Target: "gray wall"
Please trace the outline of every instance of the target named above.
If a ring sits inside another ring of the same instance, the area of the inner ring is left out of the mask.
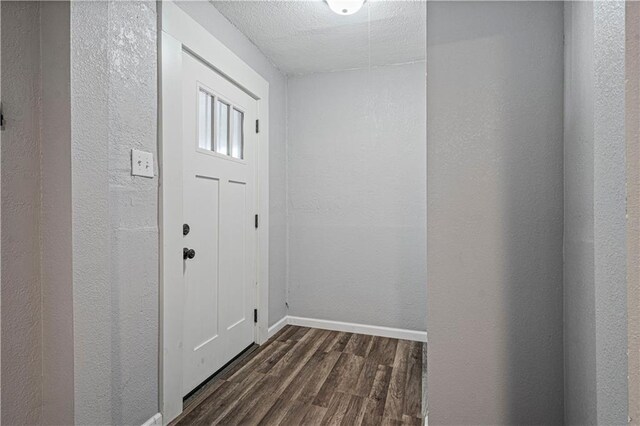
[[[623,2],[568,3],[565,10],[566,58],[565,78],[567,82],[565,100],[566,127],[565,132],[565,346],[565,389],[566,397],[565,420],[567,424],[623,424],[627,423],[626,235],[626,211],[625,116],[625,48],[625,10]]]
[[[71,197],[70,60],[70,3],[47,1],[40,4],[41,25],[41,69],[42,103],[40,137],[41,162],[41,225],[42,333],[42,389],[43,397],[42,418],[43,424],[58,425],[73,423],[74,372],[73,347],[73,313],[72,298],[73,290],[72,265]]]
[[[565,419],[568,424],[597,424],[596,383],[595,311],[593,183],[594,101],[593,4],[589,2],[570,2],[565,4],[565,67],[564,194],[564,247],[564,322],[565,390]]]
[[[269,82],[269,110],[270,118],[269,127],[270,131],[269,138],[270,185],[269,190],[269,241],[270,255],[269,264],[269,325],[273,325],[287,314],[285,302],[286,298],[287,245],[286,184],[286,78],[259,50],[256,46],[207,1],[182,1],[177,4],[238,56]]]
[[[563,423],[562,257],[563,203],[563,5],[559,2],[428,2],[427,113],[428,117],[427,180],[428,254],[429,424],[559,424]]]
[[[597,385],[598,389],[598,424],[622,425],[627,423],[627,394],[626,263],[626,189],[625,134],[624,130],[625,104],[624,44],[625,8],[623,1],[605,2],[594,3],[594,57],[595,79],[594,136],[594,212],[596,327]]]
[[[626,39],[625,48],[625,76],[626,80],[625,109],[627,180],[627,311],[628,364],[627,369],[628,378],[629,424],[638,425],[640,421],[640,330],[637,326],[640,322],[640,248],[640,24],[640,4],[636,2],[627,2],[625,6],[625,35]]]
[[[75,421],[79,424],[141,424],[158,412],[158,299],[157,180],[130,176],[130,148],[136,148],[156,153],[157,139],[157,32],[155,2],[109,2],[73,2],[71,6],[71,102],[73,207],[73,239],[74,279],[73,292],[75,354]]]
[[[426,165],[425,62],[414,64],[288,77],[288,142],[289,243],[290,249],[288,302],[290,315],[426,331],[425,299],[426,295]]]
[[[8,425],[39,423],[41,418],[42,386],[42,355],[40,253],[40,146],[39,141],[40,119],[40,6],[38,2],[2,2],[2,98],[6,121],[6,128],[2,135],[2,165],[1,169],[2,201],[2,310],[2,423]]]

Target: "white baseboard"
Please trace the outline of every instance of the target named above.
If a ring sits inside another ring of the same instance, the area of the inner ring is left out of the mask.
[[[271,338],[285,326],[288,324],[288,320],[287,322],[288,317],[286,316],[285,316],[273,325],[268,328],[268,338]]]
[[[314,328],[371,335],[408,340],[423,342],[427,342],[427,332],[378,326],[326,320],[292,316],[286,316],[271,327],[269,329],[269,338],[273,335],[287,324]]]
[[[156,414],[146,421],[142,426],[162,426],[162,417],[161,413],[156,413]]]

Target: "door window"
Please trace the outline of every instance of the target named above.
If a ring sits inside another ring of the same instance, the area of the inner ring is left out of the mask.
[[[202,88],[198,88],[198,147],[201,149],[215,152],[219,154],[233,157],[239,159],[244,159],[244,112],[240,107],[222,99]]]

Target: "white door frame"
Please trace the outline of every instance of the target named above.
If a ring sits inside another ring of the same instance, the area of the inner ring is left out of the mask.
[[[256,327],[255,340],[258,344],[264,343],[268,336],[268,263],[269,137],[269,86],[268,82],[176,5],[170,1],[162,1],[160,19],[161,32],[160,37],[159,155],[160,187],[159,221],[160,233],[160,405],[163,421],[166,425],[181,413],[183,404],[182,383],[183,372],[182,361],[182,333],[184,290],[183,286],[182,227],[183,223],[182,120],[182,55],[185,50],[198,57],[257,101],[257,116],[260,124],[256,149],[257,156],[256,167],[257,184],[256,190],[259,225],[256,238],[257,294],[258,323]]]

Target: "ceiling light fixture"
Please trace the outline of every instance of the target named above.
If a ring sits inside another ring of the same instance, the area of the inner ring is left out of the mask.
[[[359,11],[362,7],[365,1],[366,0],[326,0],[327,3],[332,11],[340,15],[351,15]]]

